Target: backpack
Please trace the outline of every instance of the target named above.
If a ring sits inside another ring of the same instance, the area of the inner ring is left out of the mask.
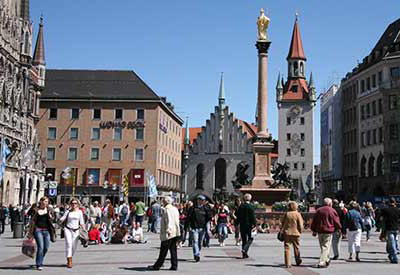
[[[121,214],[123,215],[127,215],[128,213],[128,207],[125,205],[124,205],[121,210]]]

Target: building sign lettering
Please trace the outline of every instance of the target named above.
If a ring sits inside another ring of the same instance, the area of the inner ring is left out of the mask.
[[[100,127],[101,129],[120,128],[134,129],[139,128],[144,128],[145,126],[145,122],[141,120],[138,120],[134,121],[104,121],[100,122]]]

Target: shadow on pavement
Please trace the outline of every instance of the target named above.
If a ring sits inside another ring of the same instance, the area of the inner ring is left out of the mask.
[[[128,271],[134,271],[143,272],[152,271],[150,270],[146,267],[133,267],[129,268],[125,267],[120,267],[119,269],[125,270]]]
[[[0,266],[0,270],[30,270],[35,268],[32,266]]]
[[[208,255],[203,257],[208,258],[214,258],[219,259],[217,258],[224,259],[242,259],[242,257],[228,256],[210,256]]]
[[[258,267],[282,267],[283,269],[284,265],[284,264],[248,264],[245,266]]]

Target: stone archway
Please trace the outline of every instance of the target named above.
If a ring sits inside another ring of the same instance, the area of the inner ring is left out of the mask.
[[[216,160],[215,165],[215,188],[221,190],[224,188],[226,188],[226,160],[222,158],[220,158]]]

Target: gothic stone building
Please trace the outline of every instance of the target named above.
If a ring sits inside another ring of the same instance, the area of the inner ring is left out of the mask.
[[[44,84],[45,62],[44,56],[43,29],[42,18],[40,26],[35,51],[32,60],[31,51],[33,28],[29,13],[29,0],[1,0],[0,5],[0,131],[1,146],[6,143],[10,151],[5,162],[5,170],[1,178],[0,199],[1,204],[22,204],[24,192],[26,197],[26,202],[33,203],[43,194],[43,187],[39,184],[44,166],[39,148],[35,126],[38,116],[39,96]],[[33,152],[31,165],[27,169],[27,174],[25,174],[25,167],[21,167],[20,153],[22,149],[30,146]],[[22,191],[25,186],[26,192]]]
[[[282,78],[278,77],[277,88],[277,102],[279,115],[278,130],[278,138],[279,142],[278,151],[278,162],[282,164],[287,163],[290,168],[290,174],[297,189],[299,197],[302,198],[314,187],[314,166],[313,162],[314,146],[314,122],[315,88],[311,74],[309,83],[308,84],[305,77],[306,59],[302,44],[297,18],[296,17],[289,53],[287,57],[288,65],[288,78],[285,84]]]
[[[256,135],[256,126],[235,118],[234,114],[230,112],[229,107],[225,105],[225,96],[223,79],[221,76],[221,81],[219,97],[219,105],[215,107],[215,112],[210,115],[210,119],[206,120],[206,125],[201,128],[186,128],[185,147],[185,152],[188,158],[184,161],[183,188],[189,198],[193,198],[197,194],[201,193],[206,195],[210,198],[223,195],[226,196],[235,192],[232,182],[236,180],[236,173],[239,163],[248,164],[246,172],[250,181],[253,176],[253,156],[251,139]]]

